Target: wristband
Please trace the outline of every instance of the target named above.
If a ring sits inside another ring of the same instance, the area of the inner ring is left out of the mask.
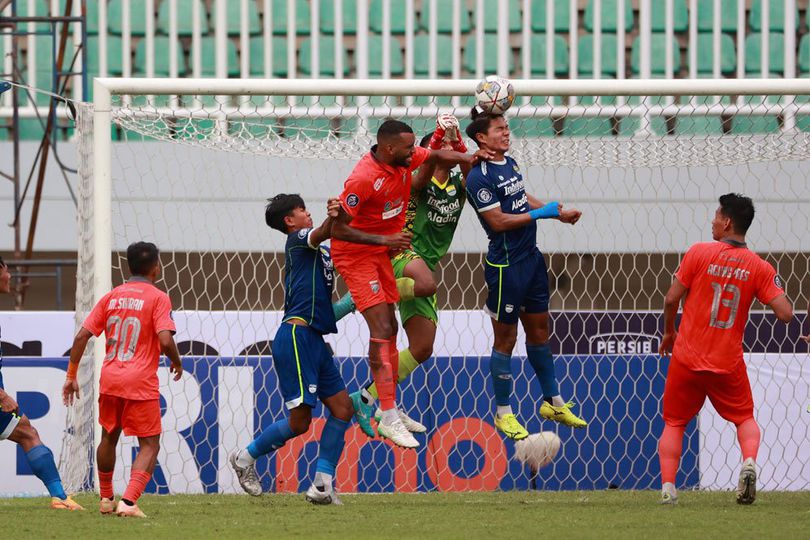
[[[429,143],[428,148],[434,150],[440,150],[442,146],[444,137],[446,132],[445,129],[437,125],[436,129],[433,134],[431,138]]]
[[[66,376],[66,380],[70,380],[71,381],[76,380],[77,373],[78,371],[79,363],[69,362]]]
[[[559,217],[559,204],[556,200],[548,203],[542,207],[534,209],[528,212],[532,219],[546,219]]]
[[[462,153],[467,153],[468,150],[465,144],[461,139],[459,136],[456,140],[452,141],[451,146],[454,151]]]

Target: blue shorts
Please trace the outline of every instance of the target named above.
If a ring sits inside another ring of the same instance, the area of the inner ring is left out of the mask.
[[[281,324],[272,343],[272,354],[273,364],[278,376],[280,389],[287,408],[292,409],[302,404],[315,408],[318,397],[322,400],[347,389],[329,348],[323,339],[322,335],[309,327],[285,322]]]
[[[17,426],[21,418],[19,411],[10,412],[8,411],[0,411],[0,441],[8,438]],[[0,389],[4,389],[2,375],[0,371]]]
[[[517,324],[520,312],[531,313],[544,313],[548,311],[549,289],[546,265],[542,254],[535,248],[533,252],[518,262],[508,265],[495,265],[485,260],[485,278],[488,288],[485,310],[495,320],[508,324]]]

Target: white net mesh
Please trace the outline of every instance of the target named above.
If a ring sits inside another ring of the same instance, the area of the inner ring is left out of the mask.
[[[804,111],[806,96],[724,97],[560,97],[521,96],[509,112],[513,154],[521,166],[529,193],[582,209],[584,218],[574,227],[542,221],[537,242],[549,266],[557,374],[564,397],[573,399],[590,426],[577,432],[542,420],[537,413],[541,391],[524,358],[523,333],[515,350],[513,407],[531,432],[553,430],[563,439],[559,457],[536,475],[514,459],[514,447],[490,426],[493,407],[487,360],[492,342],[490,322],[481,309],[485,295],[482,262],[487,240],[472,210],[465,209],[449,253],[438,270],[440,320],[433,357],[400,387],[400,404],[430,428],[418,452],[405,452],[365,438],[353,425],[336,481],[343,491],[563,488],[649,488],[658,486],[657,438],[661,431],[660,404],[667,364],[656,356],[663,296],[682,253],[694,242],[710,239],[710,223],[719,195],[732,191],[752,196],[758,208],[748,244],[775,264],[796,306],[807,305],[810,252],[808,202],[810,111]],[[132,240],[154,241],[162,250],[165,288],[172,298],[187,373],[179,383],[168,383],[168,370],[161,370],[165,433],[153,488],[160,492],[238,492],[225,457],[285,413],[268,350],[283,308],[283,236],[264,226],[263,209],[266,199],[279,192],[300,192],[317,222],[325,216],[325,199],[339,193],[350,170],[372,143],[377,126],[390,116],[411,124],[419,138],[433,129],[437,111],[454,112],[466,127],[472,97],[218,96],[134,96],[115,97],[112,162],[113,282],[118,285],[127,275],[123,251]],[[760,459],[762,489],[810,489],[809,379],[799,360],[799,321],[780,327],[756,305],[746,335],[746,356],[764,441]],[[732,430],[708,405],[687,432],[680,485],[728,489],[741,461]],[[313,472],[322,420],[315,421],[313,430],[257,464],[265,486],[284,492],[306,488]],[[367,333],[360,315],[349,315],[329,338],[350,391],[368,382]],[[78,438],[64,455],[72,485],[87,486],[90,437]],[[92,280],[81,265],[78,306],[88,310]],[[69,433],[88,430],[90,411],[77,411],[69,418]],[[132,456],[130,440],[122,452],[116,480],[121,484]],[[83,168],[83,197],[88,197],[90,167]],[[84,143],[93,133],[84,121],[79,130]],[[92,235],[82,211],[82,234]]]

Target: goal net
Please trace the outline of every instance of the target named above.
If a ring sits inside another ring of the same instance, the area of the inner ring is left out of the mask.
[[[583,210],[577,226],[540,222],[537,242],[548,263],[551,291],[552,343],[562,395],[576,402],[576,412],[589,422],[587,429],[573,430],[539,418],[540,388],[525,358],[524,334],[520,331],[513,359],[513,407],[530,432],[553,431],[563,440],[560,453],[550,465],[534,473],[515,458],[515,447],[492,427],[494,403],[487,365],[493,338],[489,319],[482,309],[485,293],[482,262],[488,241],[472,210],[465,207],[450,251],[437,270],[439,321],[433,357],[400,386],[399,403],[429,428],[418,451],[403,451],[351,427],[336,478],[339,490],[369,492],[441,490],[657,488],[658,482],[657,440],[667,360],[658,358],[663,298],[682,254],[694,242],[711,240],[710,224],[720,195],[732,191],[752,196],[758,209],[748,244],[775,265],[799,314],[808,301],[810,253],[810,81],[514,81],[518,99],[508,113],[512,150],[531,194]],[[80,233],[77,323],[89,312],[96,298],[127,277],[125,249],[134,240],[154,241],[162,251],[163,277],[159,285],[171,295],[185,372],[181,381],[170,383],[168,369],[160,369],[164,435],[151,490],[161,493],[240,492],[226,457],[285,413],[269,349],[283,310],[283,236],[265,227],[263,213],[267,198],[281,192],[301,193],[316,223],[325,217],[326,198],[339,194],[349,171],[374,142],[375,130],[387,117],[409,122],[419,139],[434,128],[437,112],[456,113],[463,128],[468,122],[475,81],[105,80],[96,80],[96,104],[81,106],[78,123],[81,159]],[[802,317],[785,327],[757,303],[746,331],[744,348],[764,442],[759,455],[761,489],[802,490],[810,488],[810,388],[805,345],[798,345]],[[732,487],[741,460],[733,429],[707,404],[686,434],[679,487],[726,489]],[[61,460],[69,489],[93,489],[94,389],[99,367],[90,351],[80,374],[83,407],[70,410]],[[318,407],[311,431],[256,464],[266,490],[304,490],[313,476],[324,410]],[[370,381],[366,358],[368,333],[359,313],[340,321],[337,335],[327,336],[350,392]],[[137,443],[124,438],[116,472],[116,489],[123,489]]]

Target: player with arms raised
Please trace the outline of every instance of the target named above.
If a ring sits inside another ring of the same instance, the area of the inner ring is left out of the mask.
[[[544,203],[526,192],[523,178],[515,160],[507,154],[510,144],[509,126],[503,116],[483,113],[474,108],[471,122],[466,129],[466,134],[482,148],[490,150],[494,157],[473,167],[467,178],[467,198],[478,213],[478,217],[489,239],[489,247],[485,262],[485,275],[488,291],[485,308],[492,320],[494,340],[490,361],[490,369],[496,401],[495,426],[508,437],[518,441],[529,436],[511,409],[510,400],[512,390],[511,357],[517,338],[517,324],[520,319],[526,334],[526,345],[528,357],[542,388],[544,399],[539,411],[543,417],[577,428],[585,427],[587,423],[571,412],[572,403],[566,403],[560,395],[549,344],[548,279],[544,258],[536,246],[537,219],[552,218],[574,225],[582,214],[576,209],[563,209],[558,202]]]
[[[663,399],[663,416],[665,425],[659,444],[659,456],[662,475],[662,504],[676,504],[678,497],[675,484],[685,428],[702,407],[707,395],[721,417],[735,424],[743,458],[736,497],[739,504],[752,504],[756,496],[756,460],[760,439],[760,430],[753,416],[754,408],[751,390],[743,357],[742,341],[750,307],[755,298],[771,308],[780,321],[787,323],[793,318],[793,311],[774,268],[747,247],[744,237],[754,218],[755,208],[750,198],[734,193],[721,196],[712,224],[712,242],[694,244],[686,253],[665,298],[664,331],[659,352],[662,356],[672,355],[667,375]],[[675,320],[680,302],[684,297],[683,316],[676,332]]]
[[[76,377],[80,361],[90,338],[105,333],[106,353],[101,371],[99,395],[99,422],[102,428],[102,438],[97,450],[97,463],[101,501],[100,513],[131,517],[146,517],[136,504],[150,479],[158,458],[161,421],[159,383],[157,372],[161,352],[171,360],[170,370],[176,382],[181,378],[183,370],[180,357],[173,337],[177,329],[171,316],[172,306],[168,295],[154,285],[161,273],[158,248],[152,243],[138,241],[127,248],[127,260],[131,278],[103,296],[83,323],[73,342],[67,376],[63,389],[64,403],[68,406],[81,397]],[[138,437],[139,451],[133,463],[129,483],[117,507],[114,502],[113,479],[116,457],[116,446],[122,431],[125,435]]]
[[[362,158],[346,181],[340,198],[342,210],[332,229],[332,251],[336,268],[341,274],[348,287],[354,302],[368,324],[370,332],[369,357],[371,371],[379,396],[381,416],[377,432],[401,447],[416,448],[419,444],[399,419],[395,403],[399,356],[396,343],[397,324],[393,308],[400,299],[390,257],[410,247],[411,234],[402,230],[411,190],[412,171],[422,165],[451,167],[461,163],[473,164],[477,158],[472,155],[440,150],[432,151],[416,146],[413,131],[407,124],[394,120],[387,120],[378,128],[376,145]]]
[[[42,443],[37,430],[31,424],[29,418],[20,412],[17,402],[5,391],[1,370],[0,373],[0,440],[6,439],[18,444],[25,454],[26,459],[33,473],[42,481],[52,498],[51,503],[51,509],[84,510],[81,506],[66,495],[54,459],[52,451]],[[4,261],[0,257],[0,294],[6,294],[10,292],[10,283],[11,275]],[[2,368],[2,348],[0,348],[0,371]]]

